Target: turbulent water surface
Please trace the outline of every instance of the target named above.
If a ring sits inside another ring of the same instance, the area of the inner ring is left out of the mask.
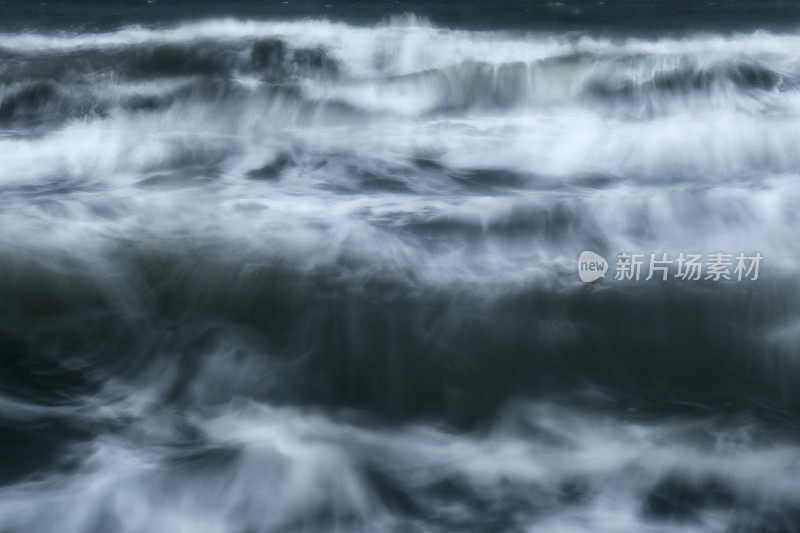
[[[800,335],[798,215],[800,207],[800,8],[790,2],[609,2],[428,4],[223,2],[0,3],[0,532],[506,531],[793,531],[800,525]],[[765,258],[758,281],[579,281],[575,261],[583,249],[611,258],[620,252],[760,252]]]

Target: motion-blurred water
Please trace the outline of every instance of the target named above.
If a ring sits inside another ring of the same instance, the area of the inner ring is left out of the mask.
[[[0,532],[499,531],[796,530],[800,521],[800,337],[798,209],[800,205],[800,6],[785,2],[608,2],[392,5],[288,3],[0,3],[0,124]],[[758,281],[579,282],[575,259],[585,249],[612,259],[618,252],[760,252],[765,258]]]

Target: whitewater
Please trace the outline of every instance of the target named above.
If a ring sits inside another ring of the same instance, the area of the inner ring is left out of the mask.
[[[800,522],[800,335],[798,214],[800,210],[800,33],[763,30],[640,36],[450,27],[408,14],[365,25],[314,17],[291,20],[210,19],[92,31],[26,29],[0,32],[0,517],[0,530],[9,532],[492,531],[793,531]],[[611,258],[621,252],[759,252],[766,258],[758,282],[581,282],[574,269],[583,249]]]

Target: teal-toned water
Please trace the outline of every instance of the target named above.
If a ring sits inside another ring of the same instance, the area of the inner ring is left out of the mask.
[[[6,2],[0,2],[0,532],[508,531],[795,531],[800,520],[800,369],[798,227],[800,152],[800,9],[795,2],[295,2]],[[758,280],[614,280],[615,260],[620,253],[762,254]],[[590,250],[611,264],[605,279],[583,284],[577,274],[577,257]]]

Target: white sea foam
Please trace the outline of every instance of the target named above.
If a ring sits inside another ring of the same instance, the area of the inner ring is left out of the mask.
[[[507,404],[496,418],[467,431],[408,417],[420,392],[430,394],[431,411],[506,399],[480,370],[507,372],[508,383],[528,385],[550,371],[560,391],[565,367],[612,384],[635,378],[664,387],[666,401],[691,405],[692,395],[741,385],[714,381],[719,375],[786,403],[765,408],[777,416],[792,407],[797,351],[795,289],[800,243],[795,237],[800,199],[800,65],[794,55],[800,36],[763,33],[645,40],[442,29],[412,17],[369,28],[318,20],[271,22],[213,20],[159,29],[132,27],[109,33],[2,34],[0,74],[11,78],[0,90],[0,279],[27,316],[51,312],[33,326],[14,319],[9,351],[30,345],[44,358],[55,349],[56,370],[76,370],[91,386],[52,392],[58,401],[0,395],[0,417],[15,424],[58,423],[76,429],[58,463],[0,487],[0,531],[127,531],[444,530],[640,531],[669,529],[760,529],[759,517],[796,518],[800,454],[791,439],[763,440],[766,425],[748,417],[701,416],[648,418],[601,395],[577,401],[524,400]],[[574,262],[581,250],[594,250],[613,263],[614,252],[761,252],[765,260],[748,322],[721,304],[726,294],[697,283],[683,298],[635,302],[611,279],[586,287],[575,276]],[[170,72],[171,63],[141,65],[160,44],[187,45],[175,55],[181,68],[210,42],[227,52],[225,65]],[[75,60],[68,75],[42,81],[25,61],[68,61],[72,52],[101,51]],[[764,353],[716,353],[736,338],[764,341]],[[257,41],[287,55],[265,67],[251,60]],[[379,426],[370,416],[397,409],[402,423]],[[628,378],[631,360],[645,361],[646,373]],[[638,345],[640,335],[658,346],[657,358]],[[330,401],[329,409],[299,407],[308,399]],[[673,343],[710,358],[690,361]],[[33,368],[37,387],[50,376]],[[466,305],[447,305],[467,293]]]

